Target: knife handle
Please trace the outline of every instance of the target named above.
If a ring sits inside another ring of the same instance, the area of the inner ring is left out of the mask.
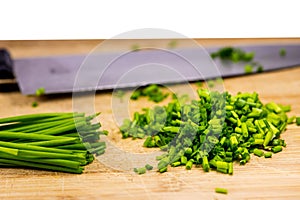
[[[13,67],[12,69],[13,63],[13,62],[9,53],[6,49],[0,49],[0,79],[12,79],[14,78],[13,71]]]

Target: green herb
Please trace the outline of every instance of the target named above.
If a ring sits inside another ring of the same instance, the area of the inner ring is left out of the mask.
[[[299,127],[300,125],[300,117],[296,117],[296,123]]]
[[[123,138],[145,138],[144,146],[153,148],[157,147],[167,152],[156,158],[159,161],[157,167],[159,172],[166,172],[170,164],[172,167],[183,166],[188,170],[193,168],[193,165],[202,166],[204,171],[216,170],[222,173],[233,174],[233,162],[238,162],[242,165],[246,164],[250,159],[250,154],[268,157],[270,156],[269,151],[276,153],[282,150],[286,145],[284,140],[280,138],[281,133],[285,131],[287,125],[288,119],[286,112],[290,111],[290,106],[277,104],[275,102],[271,102],[264,104],[260,101],[259,96],[256,92],[250,93],[239,93],[236,95],[232,95],[228,92],[223,92],[211,91],[204,89],[198,89],[197,92],[200,99],[182,103],[176,98],[166,105],[152,108],[144,108],[141,113],[135,112],[132,120],[125,119],[122,126],[120,128]]]
[[[293,117],[288,118],[287,123],[290,124],[294,123],[294,122],[296,118],[296,116],[291,116]]]
[[[153,168],[154,167],[148,164],[146,164],[145,167],[147,170],[152,170]]]
[[[282,151],[282,146],[278,146],[280,145],[273,147],[272,148],[272,152],[277,153],[281,151]]]
[[[261,150],[256,148],[253,150],[254,155],[258,156],[259,157],[263,156],[264,154],[265,153]]]
[[[224,48],[220,48],[218,51],[211,53],[211,56],[213,59],[218,57],[223,60],[230,60],[233,62],[237,62],[244,61],[248,62],[253,60],[255,53],[253,52],[246,52],[239,48],[229,47],[222,47]]]
[[[244,66],[244,70],[246,74],[248,74],[252,73],[253,69],[253,66],[249,64],[247,64]]]
[[[256,72],[259,73],[263,72],[264,71],[262,66],[260,64],[257,68]]]
[[[279,52],[280,56],[284,57],[286,54],[286,50],[283,48],[281,48]]]
[[[142,168],[134,168],[134,172],[135,172],[140,175],[143,174],[147,173],[146,172],[146,168],[144,167],[140,167]]]
[[[255,56],[255,52],[246,52],[239,48],[229,47],[224,47],[222,48],[221,48],[217,51],[210,54],[213,59],[218,58],[219,58],[222,60],[228,60],[234,63],[242,62],[246,62],[246,64],[244,67],[245,73],[248,74],[253,72],[253,68],[257,66],[256,71],[258,72],[262,72],[263,70],[263,66],[260,64],[256,62],[252,62]]]
[[[83,113],[42,113],[40,114],[34,114],[9,117],[0,119],[0,165],[7,165],[17,167],[29,167],[41,169],[59,171],[73,173],[82,173],[85,165],[91,163],[94,159],[93,154],[99,155],[105,152],[105,142],[98,142],[100,134],[107,134],[107,132],[98,130],[101,126],[99,123],[92,124],[92,120],[100,113],[86,117]]]
[[[272,157],[272,153],[270,152],[266,152],[265,154],[264,152],[264,157],[267,158],[271,158]]]
[[[37,97],[38,96],[41,96],[45,94],[45,90],[42,86],[41,88],[38,88],[35,93]]]
[[[168,97],[169,93],[163,93],[163,90],[162,92],[161,87],[155,84],[152,84],[148,86],[143,88],[138,88],[140,89],[135,90],[131,96],[132,101],[133,100],[136,100],[140,98],[142,96],[147,96],[149,100],[157,103],[162,101],[166,98]]]
[[[224,194],[228,194],[228,190],[224,188],[215,188],[215,192],[218,193]]]
[[[32,103],[32,107],[37,107],[38,105],[38,103],[36,101]]]
[[[202,81],[198,81],[194,84],[196,84],[196,86],[201,87],[203,86],[203,82]]]

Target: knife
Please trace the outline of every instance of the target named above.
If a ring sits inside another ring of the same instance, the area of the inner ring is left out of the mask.
[[[245,75],[244,67],[246,63],[242,62],[235,63],[218,59],[211,60],[210,53],[217,51],[223,47],[211,47],[206,49],[201,48],[161,49],[151,49],[136,51],[104,53],[96,52],[86,55],[75,55],[53,56],[33,58],[12,59],[8,51],[4,49],[0,49],[0,79],[10,79],[15,78],[21,91],[25,95],[34,94],[38,88],[45,88],[45,94],[78,92],[143,86],[149,84],[155,83],[159,84],[178,83],[202,80],[207,80],[219,77],[225,78],[235,76]],[[262,65],[265,72],[268,71],[297,66],[300,66],[300,44],[271,44],[267,45],[262,45],[234,46],[246,52],[255,52],[254,61]],[[279,53],[281,49],[285,49],[287,55],[283,56]]]

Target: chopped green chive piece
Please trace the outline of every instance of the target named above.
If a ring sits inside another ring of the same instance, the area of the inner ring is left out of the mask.
[[[143,96],[147,96],[149,101],[154,101],[152,102],[158,103],[162,101],[169,96],[169,93],[163,93],[162,89],[161,89],[162,87],[155,84],[152,84],[144,88],[140,88],[134,91],[130,98],[133,100],[136,100]]]
[[[186,165],[187,161],[187,157],[185,156],[181,156],[181,164]]]
[[[270,132],[269,130],[265,136],[264,143],[263,144],[265,148],[273,138],[274,135],[272,129]]]
[[[172,167],[176,167],[181,165],[181,162],[179,161],[175,161],[177,162],[173,162],[171,165]]]
[[[300,125],[300,117],[296,117],[296,123],[299,127]]]
[[[228,164],[229,168],[228,169],[228,174],[232,175],[233,173],[233,163],[231,162],[229,163]]]
[[[253,60],[255,53],[253,52],[246,52],[239,48],[229,47],[222,47],[224,48],[220,48],[218,51],[211,53],[211,57],[214,59],[218,57],[221,59],[226,60],[230,60],[233,62],[248,61],[246,62]]]
[[[138,174],[141,175],[141,174],[145,174],[146,172],[146,167],[143,167],[139,168],[134,168],[134,170],[133,171]]]
[[[296,116],[291,116],[293,117],[288,118],[287,123],[290,124],[294,123],[296,118]]]
[[[277,153],[281,151],[282,151],[282,146],[274,146],[276,147],[272,147],[272,152]]]
[[[228,194],[228,190],[224,188],[215,188],[215,192],[218,193],[224,194]]]
[[[249,74],[253,72],[254,67],[256,67],[256,72],[261,73],[259,72],[263,72],[263,67],[260,63],[256,62],[253,61],[255,54],[254,52],[246,52],[239,48],[231,47],[224,47],[222,48],[221,48],[217,51],[210,54],[213,59],[218,58],[218,57],[222,60],[228,60],[234,63],[243,62],[246,64],[244,68],[246,74]]]
[[[32,103],[32,107],[37,107],[38,105],[38,103],[36,101]]]
[[[191,169],[194,161],[193,160],[192,158],[191,160],[189,160],[186,164],[186,169],[189,170]]]
[[[286,50],[283,48],[281,48],[279,52],[280,56],[284,57],[286,54]]]
[[[161,173],[163,173],[167,171],[167,167],[162,167],[164,168],[160,168],[159,171]]]
[[[208,161],[208,158],[205,156],[203,157],[202,166],[205,172],[208,172],[210,168]]]
[[[265,153],[261,150],[256,148],[253,150],[254,155],[258,156],[259,157],[263,156],[264,154]]]
[[[202,87],[203,86],[203,82],[201,81],[199,81],[195,83],[197,85],[195,86]]]
[[[267,158],[271,158],[272,157],[272,153],[270,152],[266,152],[265,154],[264,152],[264,157]]]
[[[256,70],[257,73],[260,73],[264,71],[263,66],[259,65]]]
[[[45,88],[41,87],[42,88],[38,88],[35,93],[37,97],[38,96],[42,96],[45,92]]]
[[[146,164],[145,167],[147,170],[152,170],[153,168],[154,167],[148,164]]]
[[[253,69],[253,66],[249,64],[247,64],[244,66],[244,70],[246,74],[248,74],[252,73]]]

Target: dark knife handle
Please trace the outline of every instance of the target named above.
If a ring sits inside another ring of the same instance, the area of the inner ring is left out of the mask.
[[[6,49],[0,49],[0,79],[12,79],[14,78],[13,71],[13,62],[9,53]]]

